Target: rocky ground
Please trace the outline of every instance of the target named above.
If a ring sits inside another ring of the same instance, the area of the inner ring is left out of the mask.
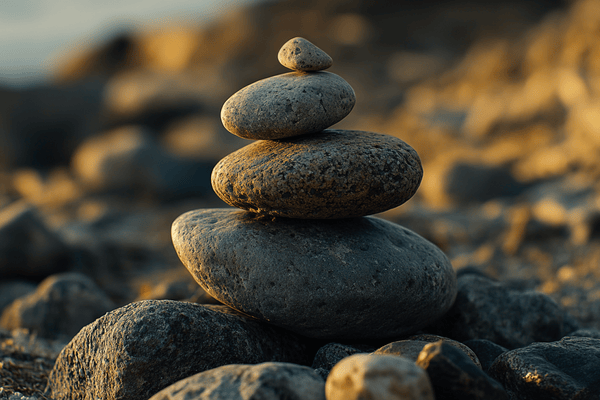
[[[413,146],[423,162],[424,178],[416,195],[404,205],[379,215],[417,232],[444,250],[456,270],[468,274],[483,273],[518,291],[531,289],[549,296],[569,315],[571,327],[600,329],[600,209],[598,157],[600,150],[600,8],[594,0],[564,3],[491,2],[482,7],[468,2],[432,2],[418,10],[401,2],[394,6],[366,1],[313,2],[285,0],[233,11],[208,27],[173,26],[139,32],[124,32],[101,46],[66,54],[50,85],[22,90],[0,88],[0,355],[1,399],[45,398],[42,392],[57,354],[81,328],[111,310],[141,299],[172,299],[212,305],[218,302],[201,290],[176,256],[170,237],[171,224],[180,214],[193,209],[226,206],[212,192],[209,173],[220,158],[249,142],[226,133],[219,120],[220,107],[232,93],[254,81],[285,71],[274,56],[282,44],[294,36],[304,36],[329,53],[335,62],[330,71],[344,77],[356,91],[356,108],[336,128],[366,130],[396,136]]]

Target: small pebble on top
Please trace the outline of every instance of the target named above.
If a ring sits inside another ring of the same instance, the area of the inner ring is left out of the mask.
[[[300,37],[296,37],[288,41],[283,45],[278,54],[278,59],[281,64],[287,68],[297,71],[317,71],[327,69],[333,64],[333,60],[329,55],[306,39]]]

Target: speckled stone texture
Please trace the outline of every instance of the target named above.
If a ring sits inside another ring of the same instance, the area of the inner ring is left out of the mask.
[[[244,365],[236,364],[228,365],[202,372],[182,380],[162,390],[148,400],[281,400],[285,399],[294,400],[325,400],[325,381],[311,368],[289,363],[268,362],[255,365]]]
[[[134,302],[109,313],[83,328],[61,352],[50,375],[46,395],[55,400],[146,400],[155,393],[180,380],[203,371],[229,364],[252,364],[273,361],[307,364],[311,362],[312,354],[304,339],[283,330],[246,318],[223,306],[209,306],[177,301],[161,300]]]
[[[320,71],[311,73],[301,72],[292,72],[267,78],[254,83],[238,91],[224,103],[221,112],[222,123],[229,132],[246,139],[278,139],[319,132],[338,122],[348,115],[355,105],[356,99],[353,89],[344,79],[333,73]]]
[[[203,209],[188,212],[177,218],[172,227],[172,240],[180,259],[197,281],[209,294],[225,304],[252,316],[309,337],[325,339],[370,340],[395,338],[413,333],[443,315],[451,306],[456,294],[456,277],[449,260],[436,246],[404,227],[375,217],[319,221],[281,218],[262,218],[252,213],[227,209]]]
[[[404,203],[414,195],[421,181],[423,172],[420,160],[415,150],[398,138],[377,133],[349,130],[326,130],[320,133],[281,141],[261,141],[253,143],[223,158],[215,167],[212,174],[213,189],[220,198],[230,205],[256,213],[294,218],[317,219],[344,218],[369,215],[388,210]]]
[[[581,337],[564,337],[560,341],[534,343],[528,346],[503,353],[494,362],[490,368],[489,374],[501,383],[510,394],[521,400],[535,400],[539,399],[558,400],[568,399],[581,400],[596,400],[600,398],[600,339]]]
[[[333,64],[333,60],[329,55],[309,41],[299,36],[288,41],[283,45],[278,54],[278,59],[281,64],[287,68],[298,71],[315,71],[327,69]]]

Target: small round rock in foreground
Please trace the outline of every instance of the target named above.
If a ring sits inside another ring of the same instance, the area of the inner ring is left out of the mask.
[[[320,133],[281,141],[258,141],[224,157],[214,168],[212,174],[212,186],[217,195],[228,204],[254,213],[305,219],[328,219],[364,216],[381,212],[401,205],[413,196],[421,181],[423,172],[420,160],[415,150],[403,141],[395,137],[376,133],[346,130],[326,130]]]
[[[319,132],[338,122],[348,115],[354,106],[356,99],[353,89],[344,79],[333,73],[320,71],[312,73],[292,72],[275,76],[261,80],[243,88],[230,97],[224,104],[221,111],[221,120],[227,130],[237,136],[248,139],[279,139],[311,133]]]
[[[288,41],[283,45],[278,54],[278,60],[283,66],[292,70],[301,71],[317,71],[329,68],[333,63],[332,58],[325,52],[306,39],[300,37],[296,37]]]
[[[263,218],[252,213],[228,209],[202,209],[184,213],[172,225],[172,236],[174,247],[180,259],[200,285],[212,296],[227,305],[251,316],[308,337],[339,340],[372,340],[396,338],[411,334],[435,321],[450,308],[456,295],[456,278],[450,262],[441,250],[417,234],[399,225],[374,217],[334,220],[306,220],[283,218]]]

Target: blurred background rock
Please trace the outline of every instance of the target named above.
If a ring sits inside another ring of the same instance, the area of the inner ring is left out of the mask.
[[[352,113],[335,127],[346,129],[360,129],[398,136],[416,149],[424,165],[424,179],[416,196],[404,205],[381,216],[405,225],[442,247],[457,268],[474,267],[498,279],[523,280],[521,286],[549,293],[584,325],[600,327],[600,199],[598,195],[600,139],[600,4],[598,0],[456,1],[284,0],[225,3],[217,10],[206,2],[204,11],[185,9],[185,13],[165,9],[133,24],[111,20],[95,30],[96,39],[67,39],[34,76],[23,67],[27,83],[5,74],[0,92],[0,233],[18,231],[22,247],[8,246],[22,267],[7,263],[22,272],[0,273],[1,280],[15,279],[15,286],[38,281],[56,271],[80,272],[92,278],[117,306],[141,298],[173,298],[207,302],[212,300],[186,286],[191,279],[178,260],[170,242],[170,224],[180,213],[196,208],[225,206],[210,189],[210,171],[219,158],[249,143],[225,131],[219,120],[220,107],[231,94],[254,81],[285,72],[276,55],[281,45],[294,36],[306,37],[333,57],[332,71],[347,80],[356,90],[357,103]],[[33,246],[41,241],[38,231],[54,246],[46,263],[31,255]],[[41,265],[53,265],[61,264],[39,276]],[[113,4],[116,11],[128,1]]]

